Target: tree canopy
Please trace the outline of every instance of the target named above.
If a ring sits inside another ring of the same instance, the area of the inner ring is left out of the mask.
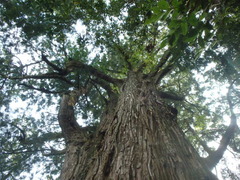
[[[239,2],[235,0],[194,0],[190,1],[176,0],[161,0],[157,1],[145,0],[96,0],[4,0],[0,2],[0,64],[0,100],[1,110],[0,133],[1,137],[0,158],[0,179],[24,179],[24,172],[31,172],[33,167],[41,169],[44,176],[50,179],[59,174],[65,151],[65,144],[62,133],[57,121],[57,114],[61,95],[81,89],[82,93],[75,107],[77,119],[84,121],[86,130],[92,133],[96,129],[105,106],[111,96],[120,91],[120,84],[127,76],[130,71],[141,72],[150,77],[157,77],[155,81],[161,91],[161,97],[178,112],[178,122],[188,138],[202,157],[208,157],[209,162],[218,155],[220,160],[227,149],[238,159],[240,150],[240,132],[236,122],[239,118],[240,90],[240,51],[239,47],[240,35],[240,9]],[[222,176],[238,179],[236,172],[231,172],[227,166],[222,169]],[[17,103],[23,103],[18,108]],[[212,168],[217,165],[214,161]]]

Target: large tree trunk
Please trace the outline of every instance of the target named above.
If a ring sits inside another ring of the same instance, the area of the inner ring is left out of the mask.
[[[105,180],[110,179],[115,180],[119,179],[128,180],[154,179],[171,180],[208,180],[217,179],[208,169],[190,143],[187,141],[177,123],[177,114],[175,110],[165,104],[159,96],[154,83],[147,79],[144,79],[141,74],[134,73],[130,73],[123,87],[120,95],[117,100],[112,100],[109,104],[103,117],[99,128],[95,138],[90,139],[82,146],[75,141],[69,142],[66,157],[61,176],[61,180],[81,180],[90,179]]]

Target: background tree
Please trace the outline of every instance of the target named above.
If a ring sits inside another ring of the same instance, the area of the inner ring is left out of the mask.
[[[196,179],[196,177],[206,179],[216,179],[210,172],[222,158],[228,146],[235,152],[239,152],[239,130],[237,124],[239,97],[239,47],[237,43],[239,38],[239,9],[237,1],[164,1],[91,1],[29,0],[17,1],[12,0],[0,2],[1,14],[1,105],[1,179],[24,178],[22,172],[29,172],[34,164],[39,165],[50,179],[62,169],[61,179],[105,179],[109,178],[142,179]],[[224,95],[206,99],[206,91],[217,83],[227,90]],[[24,110],[18,109],[14,113],[11,107],[21,99],[26,105]],[[75,119],[86,118],[86,126],[81,128]],[[226,168],[223,175],[238,178]],[[230,122],[226,124],[222,119],[228,114]],[[35,116],[34,110],[41,112],[41,117]],[[219,142],[218,146],[210,146],[213,141]],[[202,75],[206,80],[199,80]],[[65,161],[62,166],[64,153]],[[19,54],[29,55],[24,57]]]

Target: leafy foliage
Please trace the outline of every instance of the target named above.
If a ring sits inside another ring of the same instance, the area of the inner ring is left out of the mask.
[[[92,69],[99,71],[113,78],[122,79],[126,78],[129,71],[141,71],[146,75],[154,72],[157,66],[159,71],[170,67],[171,71],[160,82],[158,86],[160,90],[185,97],[184,101],[165,100],[172,106],[178,109],[179,123],[192,143],[205,155],[207,150],[205,145],[220,139],[224,133],[229,123],[223,122],[223,117],[238,116],[240,96],[239,83],[240,83],[239,74],[240,65],[239,56],[240,49],[238,43],[240,39],[239,28],[240,13],[237,0],[211,0],[207,1],[201,0],[186,1],[174,0],[167,1],[133,0],[112,1],[76,0],[69,1],[55,0],[48,1],[44,0],[5,0],[0,3],[1,24],[0,37],[1,41],[0,48],[1,55],[0,60],[0,88],[1,122],[0,126],[1,144],[1,154],[0,178],[5,179],[20,176],[22,172],[30,172],[33,164],[44,163],[45,172],[50,177],[60,169],[62,157],[61,151],[65,147],[56,118],[58,113],[52,114],[48,113],[58,109],[58,104],[60,95],[91,84],[90,90],[80,98],[76,107],[76,112],[80,118],[86,119],[87,125],[95,126],[98,122],[105,106],[111,95],[110,91],[119,92],[119,87],[114,84],[107,85],[92,73]],[[220,86],[230,87],[220,97],[211,99],[206,95],[216,82],[221,82]],[[239,129],[237,129],[234,138],[229,146],[236,152],[240,151]],[[85,64],[84,68],[75,69],[70,72],[63,71],[72,62]],[[27,104],[26,110],[13,109],[15,101]],[[171,52],[171,58],[165,62],[163,58],[167,51]],[[43,115],[39,117],[35,116],[35,112],[30,110],[30,106]],[[200,80],[200,76],[205,80]],[[52,162],[55,166],[51,166]]]

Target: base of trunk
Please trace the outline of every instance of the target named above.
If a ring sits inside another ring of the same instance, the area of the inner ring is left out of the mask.
[[[115,107],[113,105],[109,106],[99,128],[98,134],[92,141],[82,147],[81,151],[72,153],[76,158],[75,169],[70,173],[74,176],[69,177],[62,175],[62,180],[70,179],[74,180],[83,179],[90,179],[105,180],[109,179],[138,180],[146,179],[178,180],[212,180],[217,179],[209,170],[190,143],[187,141],[177,123],[176,116],[176,112],[162,101],[158,95],[156,88],[148,81],[140,80],[136,77],[129,77]],[[64,168],[68,169],[71,163],[65,162]],[[73,162],[73,157],[69,158]]]

